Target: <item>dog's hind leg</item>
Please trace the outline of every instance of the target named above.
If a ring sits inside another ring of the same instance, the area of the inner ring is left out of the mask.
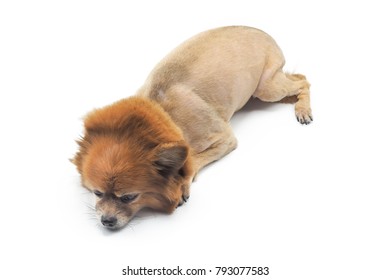
[[[309,92],[310,85],[305,76],[300,74],[286,74],[280,69],[275,68],[270,70],[266,70],[264,80],[260,82],[259,87],[253,95],[263,101],[268,102],[275,102],[287,97],[296,96],[298,101],[295,104],[295,113],[298,121],[302,124],[309,124],[313,119],[310,106],[310,90]]]
[[[287,78],[301,84],[301,86],[297,95],[296,95],[298,100],[295,104],[295,113],[298,121],[302,124],[309,124],[313,119],[311,111],[310,102],[310,90],[309,92],[310,85],[305,76],[300,74],[286,74]]]

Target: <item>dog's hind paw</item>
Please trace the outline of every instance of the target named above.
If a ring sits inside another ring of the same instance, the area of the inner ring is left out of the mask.
[[[298,123],[299,122],[302,124],[310,124],[313,120],[312,114],[310,108],[309,109],[305,108],[296,108],[295,112]]]

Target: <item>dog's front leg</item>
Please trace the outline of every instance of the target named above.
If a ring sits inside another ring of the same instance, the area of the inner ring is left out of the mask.
[[[193,163],[194,169],[196,174],[204,167],[210,163],[218,160],[232,151],[237,147],[237,141],[229,124],[225,124],[226,129],[215,137],[213,137],[214,139],[206,149],[198,153],[193,155]]]

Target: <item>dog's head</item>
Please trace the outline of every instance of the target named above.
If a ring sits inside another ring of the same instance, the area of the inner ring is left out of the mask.
[[[98,117],[96,122],[96,113],[85,120],[85,135],[79,142],[79,150],[73,161],[81,175],[82,185],[95,194],[96,198],[96,211],[99,219],[104,226],[111,229],[118,229],[127,224],[138,211],[144,208],[149,208],[160,211],[170,213],[178,206],[182,196],[182,187],[187,179],[189,168],[188,160],[189,148],[183,141],[159,143],[158,137],[153,135],[155,129],[145,126],[144,119],[127,117],[126,122],[121,122],[127,129],[115,127],[116,117],[105,115],[106,108],[97,112]],[[111,118],[109,127],[104,124],[107,118],[101,118],[102,115]],[[154,126],[151,122],[147,120],[147,124]],[[134,125],[128,123],[139,122]]]
[[[186,146],[175,143],[162,144],[153,148],[135,147],[134,144],[105,137],[99,137],[94,139],[85,139],[80,142],[81,149],[74,160],[80,172],[83,185],[95,194],[97,215],[105,227],[113,229],[119,228],[127,224],[138,211],[144,208],[149,208],[169,213],[173,211],[178,205],[182,195],[182,187],[184,183],[186,170],[184,164],[187,158],[188,150]]]

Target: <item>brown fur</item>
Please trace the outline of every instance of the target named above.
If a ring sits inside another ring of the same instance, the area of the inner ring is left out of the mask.
[[[134,203],[125,207],[120,211],[116,210],[114,199],[110,201],[107,197],[98,202],[97,209],[109,215],[117,215],[126,222],[128,217],[132,217],[139,209],[147,207],[170,213],[176,208],[179,203],[183,193],[181,186],[187,184],[191,174],[191,161],[188,157],[189,148],[184,140],[181,132],[175,125],[167,114],[155,102],[139,97],[131,97],[104,108],[93,111],[85,119],[85,136],[79,141],[80,150],[75,157],[74,162],[82,175],[83,185],[92,191],[99,191],[114,198],[118,198],[128,193],[129,187],[134,192],[141,194]],[[172,156],[178,162],[168,162]],[[175,172],[166,177],[164,172]]]
[[[109,106],[91,112],[85,119],[85,135],[79,142],[80,149],[73,160],[82,177],[83,186],[96,193],[98,200],[95,208],[104,225],[110,228],[118,228],[124,225],[141,209],[146,207],[170,213],[188,198],[190,184],[198,171],[211,162],[219,159],[237,147],[237,141],[229,124],[229,120],[235,112],[244,106],[251,96],[268,102],[285,101],[296,102],[295,109],[297,118],[300,123],[309,124],[312,119],[310,105],[309,84],[304,76],[299,74],[287,74],[283,72],[284,58],[281,50],[269,35],[257,29],[246,27],[224,27],[203,32],[188,40],[174,50],[155,67],[135,97],[124,99]]]

